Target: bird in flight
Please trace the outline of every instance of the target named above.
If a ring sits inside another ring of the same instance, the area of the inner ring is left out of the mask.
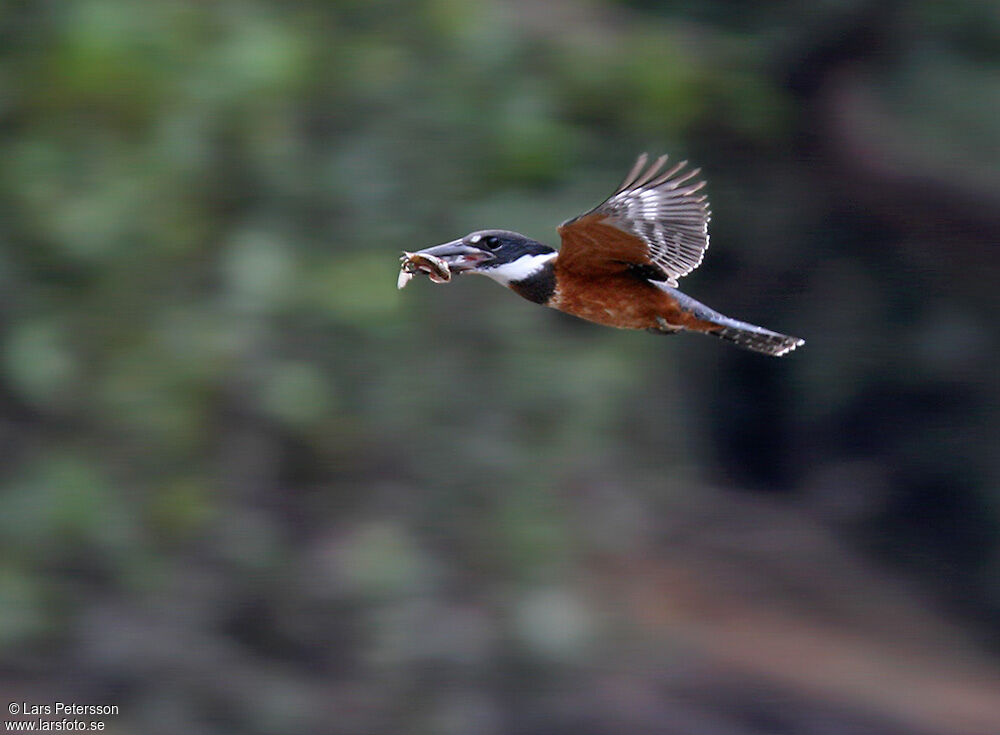
[[[404,255],[398,285],[401,289],[414,273],[425,272],[436,282],[449,281],[452,273],[473,273],[488,276],[526,299],[602,325],[628,329],[644,329],[661,334],[693,332],[716,336],[746,349],[779,357],[804,344],[803,340],[724,316],[678,290],[676,281],[699,267],[709,243],[708,226],[710,214],[703,181],[692,182],[701,169],[685,170],[686,161],[664,170],[665,154],[647,168],[647,154],[642,154],[616,191],[597,207],[560,225],[561,248],[557,250],[513,231],[477,230],[460,239]]]

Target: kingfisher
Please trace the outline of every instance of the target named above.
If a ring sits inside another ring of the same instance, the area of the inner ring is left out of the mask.
[[[600,205],[558,226],[562,247],[558,250],[513,231],[497,229],[475,231],[459,239],[404,255],[399,284],[401,289],[414,272],[424,271],[436,282],[449,281],[452,273],[485,275],[528,300],[598,324],[625,329],[641,329],[666,336],[687,331],[715,336],[746,349],[772,356],[783,356],[803,344],[804,340],[727,317],[678,290],[677,281],[700,266],[709,243],[710,210],[699,169],[686,169],[686,160],[664,170],[666,154],[647,167],[648,155],[641,154],[618,189]]]

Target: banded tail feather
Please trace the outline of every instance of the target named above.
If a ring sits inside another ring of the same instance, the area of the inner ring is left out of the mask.
[[[667,291],[675,297],[682,311],[694,318],[694,322],[687,326],[688,330],[713,335],[745,349],[773,356],[783,356],[805,343],[803,339],[775,332],[755,325],[730,318],[710,308],[678,290],[658,284],[660,288]]]
[[[745,349],[773,356],[782,356],[805,343],[803,339],[770,331],[764,328],[724,317],[722,321],[718,322],[720,328],[704,332],[733,343]]]

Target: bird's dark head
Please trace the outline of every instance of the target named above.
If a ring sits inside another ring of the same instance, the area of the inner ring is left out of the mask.
[[[418,251],[418,254],[432,255],[443,259],[454,273],[477,273],[488,276],[506,285],[528,278],[545,266],[558,253],[554,249],[518,233],[504,230],[484,230],[473,232],[458,240]]]

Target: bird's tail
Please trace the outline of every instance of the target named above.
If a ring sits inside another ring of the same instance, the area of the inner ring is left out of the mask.
[[[689,331],[694,331],[712,335],[733,343],[742,348],[773,356],[782,356],[805,343],[803,339],[779,333],[725,316],[677,290],[671,288],[670,292],[678,301],[679,305],[689,318],[685,328]]]
[[[724,317],[717,324],[718,329],[709,329],[704,332],[731,342],[742,348],[773,356],[782,356],[803,344],[804,340],[799,338],[774,332],[758,326]]]

